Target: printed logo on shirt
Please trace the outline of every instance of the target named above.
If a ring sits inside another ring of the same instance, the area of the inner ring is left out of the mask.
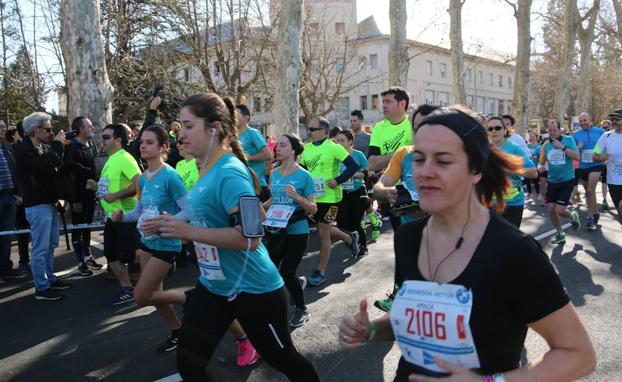
[[[308,167],[310,172],[314,172],[322,155],[320,154],[318,154],[312,159],[308,162],[307,161],[307,165]]]
[[[383,143],[383,147],[387,153],[396,151],[398,149],[403,138],[405,133],[405,131],[401,131],[401,132],[390,140]]]

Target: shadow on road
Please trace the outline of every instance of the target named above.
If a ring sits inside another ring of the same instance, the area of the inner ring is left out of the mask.
[[[577,259],[577,252],[584,249],[581,244],[575,244],[570,251],[564,252],[564,246],[557,246],[552,251],[551,260],[556,267],[562,282],[571,300],[575,306],[581,306],[585,304],[585,295],[599,296],[604,292],[604,286],[594,283],[592,275],[588,267],[580,263]]]

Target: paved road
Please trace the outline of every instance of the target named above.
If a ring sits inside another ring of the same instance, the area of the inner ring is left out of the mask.
[[[10,282],[0,285],[0,381],[59,381],[153,381],[175,374],[175,354],[158,354],[154,348],[168,333],[154,308],[141,308],[131,303],[115,308],[105,306],[105,301],[115,289],[115,283],[105,279],[100,272],[85,278],[72,278],[75,287],[66,292],[66,299],[59,302],[35,302],[32,297],[33,289],[29,282]],[[377,243],[370,245],[370,255],[357,262],[350,260],[342,244],[335,245],[327,282],[318,288],[307,289],[306,296],[311,313],[311,321],[293,332],[294,341],[300,351],[312,360],[323,381],[392,381],[400,350],[390,344],[372,344],[354,351],[343,350],[336,342],[336,325],[344,314],[356,311],[359,299],[367,298],[371,301],[382,297],[391,286],[393,274],[392,232],[388,229]],[[586,381],[622,381],[622,320],[618,320],[618,308],[622,302],[622,237],[620,226],[609,212],[601,217],[602,228],[594,232],[569,232],[566,245],[557,248],[548,244],[550,236],[540,241],[554,263],[575,306],[591,335],[598,354],[598,368]],[[227,336],[219,347],[210,365],[210,370],[218,381],[282,381],[286,379],[262,362],[243,370],[234,365],[235,350],[232,338]],[[523,230],[534,235],[545,233],[552,228],[545,217],[543,207],[530,205],[524,216]],[[168,288],[183,290],[195,284],[197,273],[193,267],[179,268],[166,282]],[[69,271],[74,265],[74,256],[63,248],[57,250],[56,270]],[[526,343],[528,359],[546,350],[546,344],[531,332]],[[303,261],[300,272],[306,275],[317,262],[317,239],[312,237],[310,251]],[[381,312],[372,307],[369,312],[372,317],[380,316]],[[101,252],[97,252],[99,262],[104,262]],[[93,240],[101,242],[101,235],[95,235]]]

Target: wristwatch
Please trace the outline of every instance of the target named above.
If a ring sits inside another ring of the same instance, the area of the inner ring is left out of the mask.
[[[507,381],[503,373],[497,373],[492,375],[493,381],[494,382],[507,382]]]

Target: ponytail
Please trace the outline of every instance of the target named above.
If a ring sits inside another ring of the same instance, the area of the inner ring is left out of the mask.
[[[496,200],[496,208],[497,212],[502,212],[505,208],[504,194],[511,184],[507,174],[523,175],[524,171],[524,165],[521,157],[504,153],[494,145],[491,145],[489,154],[485,165],[481,173],[482,175],[480,182],[476,186],[476,190],[478,194],[480,202],[487,207],[490,207],[493,200]]]

